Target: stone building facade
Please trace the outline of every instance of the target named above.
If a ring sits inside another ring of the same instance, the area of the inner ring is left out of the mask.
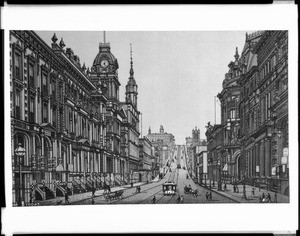
[[[241,79],[240,84],[244,84],[242,91],[242,100],[240,106],[241,111],[244,115],[241,130],[242,152],[245,159],[245,171],[247,179],[254,184],[289,195],[288,150],[288,31],[264,31],[255,33],[260,35],[260,39],[256,44],[249,46],[257,62],[250,71],[245,71],[245,75]],[[247,35],[246,43],[252,39],[254,35]]]
[[[127,181],[131,169],[135,168],[129,164],[132,157],[139,160],[139,141],[137,99],[137,84],[132,84],[133,78],[133,70],[131,66],[129,82],[126,87],[126,102],[121,104],[119,98],[119,88],[121,84],[118,77],[118,61],[111,52],[109,43],[104,42],[99,44],[99,50],[92,65],[91,70],[80,63],[80,59],[71,48],[65,48],[65,44],[62,38],[59,42],[57,36],[53,34],[51,46],[47,45],[34,31],[10,31],[10,78],[11,138],[12,161],[13,175],[13,205],[20,205],[34,201],[47,199],[65,195],[65,193],[72,194],[89,191],[93,188],[102,188],[104,183],[112,185],[120,185]],[[13,152],[20,146],[26,149],[25,156],[20,159]],[[130,143],[133,139],[135,143],[136,151],[132,156],[130,151]]]
[[[160,155],[156,158],[159,159],[160,172],[165,172],[166,170],[164,167],[166,164],[168,160],[169,156],[170,156],[175,144],[175,140],[174,136],[170,133],[165,132],[163,127],[161,124],[159,133],[152,133],[150,127],[149,128],[148,133],[145,137],[151,142],[153,146],[156,150],[155,151],[156,155]]]
[[[243,50],[240,57],[236,49],[235,60],[229,64],[229,71],[225,76],[222,92],[218,94],[221,104],[221,124],[213,126],[208,125],[206,133],[208,144],[209,174],[209,178],[218,179],[214,173],[218,173],[212,165],[218,165],[221,181],[228,181],[241,182],[289,195],[288,127],[288,31],[258,31],[247,35]]]

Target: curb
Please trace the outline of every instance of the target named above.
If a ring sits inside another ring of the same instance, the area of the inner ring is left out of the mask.
[[[237,203],[244,203],[240,201],[239,201],[234,198],[227,196],[218,191],[218,190],[206,188],[206,187],[199,185],[199,186],[203,188],[211,191],[220,195],[222,195],[222,196],[227,198]]]

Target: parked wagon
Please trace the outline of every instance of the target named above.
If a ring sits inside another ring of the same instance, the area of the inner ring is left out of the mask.
[[[119,190],[117,191],[116,191],[104,194],[104,198],[108,201],[119,199],[121,199],[123,194],[123,190]]]
[[[163,194],[166,195],[175,195],[177,190],[177,185],[173,182],[165,182],[163,185]]]

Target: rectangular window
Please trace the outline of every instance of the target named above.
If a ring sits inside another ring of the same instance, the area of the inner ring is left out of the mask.
[[[46,123],[48,122],[48,104],[47,103],[43,103],[43,122]]]
[[[47,75],[44,73],[42,73],[42,92],[44,95],[48,95],[48,91],[47,80]]]
[[[20,92],[19,90],[16,90],[15,101],[15,117],[16,119],[20,119],[21,117],[21,110],[20,103],[21,105],[20,98],[21,100]]]
[[[270,91],[267,95],[268,100],[267,113],[269,119],[271,116],[271,108],[270,110],[271,104],[271,94]]]
[[[57,107],[53,107],[52,112],[53,112],[52,117],[52,122],[54,127],[56,127],[57,123],[57,120],[56,113],[57,115],[56,108]]]
[[[54,99],[56,96],[56,85],[54,81],[53,80],[51,84],[52,90],[52,95]]]
[[[28,75],[29,85],[32,87],[34,87],[34,66],[31,64],[29,64],[28,71]]]
[[[21,79],[21,56],[19,54],[15,54],[15,58],[14,62],[15,66],[14,64],[15,68],[15,77],[19,79]]]
[[[70,132],[73,132],[73,116],[71,108],[69,111],[69,120]]]
[[[30,97],[29,106],[29,121],[30,123],[34,123],[35,121],[35,111],[34,113],[35,105],[35,99],[34,97]]]

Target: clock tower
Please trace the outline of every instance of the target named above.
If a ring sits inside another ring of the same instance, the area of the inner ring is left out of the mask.
[[[122,122],[122,115],[120,115],[120,110],[119,91],[120,83],[118,77],[118,71],[117,71],[119,67],[118,62],[114,55],[111,52],[110,43],[107,43],[105,39],[105,31],[103,43],[99,42],[99,51],[94,60],[91,69],[88,73],[89,78],[96,86],[106,88],[99,92],[106,96],[107,100],[104,107],[101,108],[105,121],[105,148],[106,150],[100,165],[104,166],[103,171],[110,174],[110,179],[115,174],[120,172],[119,164],[120,160],[120,133],[120,129]]]
[[[118,77],[118,71],[117,71],[119,67],[118,62],[114,55],[111,52],[110,43],[105,42],[105,35],[104,37],[104,42],[99,44],[99,51],[95,58],[93,62],[93,66],[91,67],[91,71],[89,72],[89,76],[92,82],[95,84],[103,83],[106,84],[107,88],[106,96],[111,103],[114,109],[118,110],[116,106],[119,99],[119,91],[120,83]]]

